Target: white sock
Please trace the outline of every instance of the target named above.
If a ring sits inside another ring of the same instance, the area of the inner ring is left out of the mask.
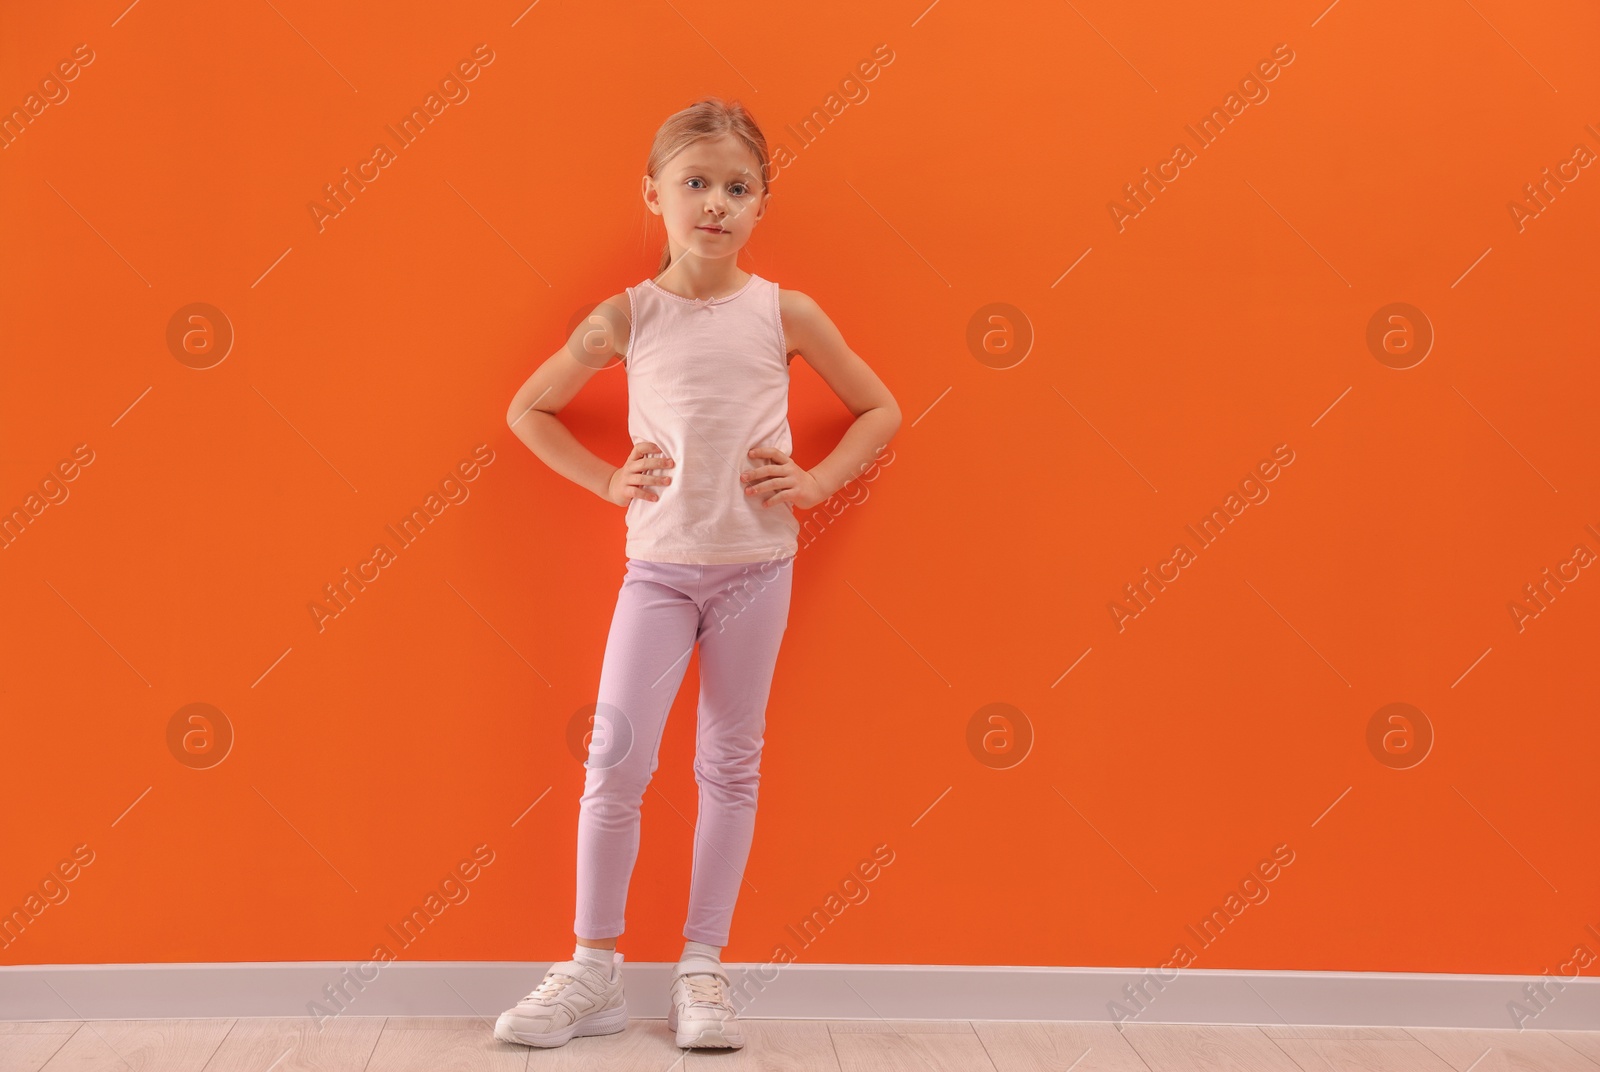
[[[720,947],[687,939],[678,965],[680,973],[697,965],[703,969],[709,966],[720,966]]]
[[[604,974],[608,979],[612,977],[615,959],[614,950],[590,947],[579,944],[575,949],[574,959],[580,963],[592,965]]]

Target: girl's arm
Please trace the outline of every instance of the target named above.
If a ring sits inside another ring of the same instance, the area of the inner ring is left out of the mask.
[[[835,449],[808,472],[817,482],[825,499],[840,490],[846,483],[868,469],[880,449],[889,442],[901,425],[901,411],[887,387],[860,356],[851,350],[836,327],[812,298],[798,291],[780,290],[780,317],[791,354],[798,351],[856,417]]]
[[[627,348],[630,325],[627,318],[628,300],[623,292],[599,304],[591,315],[576,325],[567,343],[538,367],[516,393],[508,409],[507,422],[515,434],[551,469],[610,502],[615,502],[611,490],[612,476],[620,469],[586,449],[557,416],[597,371],[607,367]]]

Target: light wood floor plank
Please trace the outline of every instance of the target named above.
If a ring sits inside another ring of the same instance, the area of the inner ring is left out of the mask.
[[[886,1033],[890,1034],[939,1033],[974,1034],[974,1026],[966,1021],[928,1020],[902,1020],[864,1019],[862,1020],[829,1021],[829,1028],[834,1033]]]
[[[1409,1029],[1413,1037],[1458,1072],[1471,1068],[1473,1072],[1600,1072],[1600,1066],[1550,1033],[1529,1030],[1441,1029]]]
[[[1255,1027],[1239,1026],[1123,1024],[1121,1030],[1123,1036],[1153,1072],[1304,1072],[1301,1067],[1277,1045],[1291,1040],[1274,1040]],[[1326,1072],[1324,1065],[1308,1064],[1302,1068]]]
[[[1405,1028],[1378,1027],[1359,1027],[1312,1025],[1308,1026],[1278,1025],[1264,1025],[1260,1028],[1268,1037],[1281,1038],[1381,1039],[1400,1041],[1414,1041]]]
[[[38,1072],[71,1038],[70,1034],[58,1032],[0,1032],[0,1072]]]
[[[998,1072],[1057,1072],[1069,1068],[1074,1072],[1148,1072],[1147,1065],[1112,1023],[1047,1022],[998,1022],[974,1021],[972,1026]]]
[[[405,1018],[392,1017],[387,1019],[362,1072],[522,1072],[528,1062],[528,1048],[494,1039],[490,1033],[442,1028],[408,1028]],[[576,1039],[568,1047],[594,1040]],[[557,1063],[546,1063],[543,1067],[563,1067]],[[351,1066],[349,1072],[356,1072],[363,1066]],[[318,1072],[336,1072],[331,1069],[319,1069]]]
[[[1451,1072],[1451,1066],[1420,1042],[1368,1039],[1302,1039],[1279,1038],[1272,1040],[1303,1068],[1329,1072]],[[1474,1072],[1485,1072],[1480,1065]]]
[[[680,1050],[664,1018],[634,1018],[621,1034],[574,1039],[562,1048],[536,1049],[492,1039],[493,1020],[483,1017],[345,1017],[327,1021],[321,1031],[306,1017],[132,1021],[0,1022],[0,1072],[395,1072],[755,1072],[1331,1072],[1600,1072],[1600,1032],[1179,1025],[1046,1022],[743,1020],[747,1046],[737,1051]]]
[[[1563,1030],[1548,1032],[1550,1036],[1555,1038],[1596,1064],[1600,1067],[1600,1031],[1583,1031]]]
[[[496,1017],[478,1016],[408,1016],[394,1018],[397,1027],[422,1030],[446,1030],[477,1031],[492,1035]]]
[[[231,1019],[107,1020],[85,1022],[42,1067],[41,1072],[107,1072],[112,1069],[128,1072],[200,1072],[235,1022]]]
[[[829,1024],[841,1072],[995,1072],[995,1067],[971,1025],[963,1022],[899,1021],[848,1021]],[[869,1023],[879,1025],[874,1029],[860,1029]]]
[[[385,1022],[385,1017],[342,1016],[324,1021],[320,1028],[312,1017],[301,1016],[286,1018],[239,1018],[205,1067],[204,1072],[298,1072],[356,1072],[363,1069],[372,1053]]]
[[[652,1072],[841,1072],[827,1022],[800,1020],[742,1020],[741,1024],[745,1037],[745,1047],[736,1051],[703,1051],[674,1049],[686,1056],[682,1069],[659,1067]],[[665,1039],[671,1042],[672,1034],[666,1030],[666,1020],[656,1020]]]

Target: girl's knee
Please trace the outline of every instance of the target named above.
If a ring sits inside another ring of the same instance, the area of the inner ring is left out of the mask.
[[[713,759],[697,756],[694,762],[694,771],[698,782],[728,789],[753,789],[759,784],[761,748],[757,747],[751,750],[732,755],[723,755]]]
[[[588,766],[580,802],[584,807],[638,808],[642,802],[643,795],[653,777],[654,765],[645,769],[635,764],[622,763],[610,766]]]

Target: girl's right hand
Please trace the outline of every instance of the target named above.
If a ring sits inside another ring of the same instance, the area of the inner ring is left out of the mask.
[[[634,445],[626,462],[612,473],[607,496],[618,506],[627,507],[632,500],[658,501],[660,496],[646,485],[663,485],[672,483],[669,475],[651,475],[648,471],[675,466],[675,461],[667,457],[659,446],[649,441],[640,441]]]

